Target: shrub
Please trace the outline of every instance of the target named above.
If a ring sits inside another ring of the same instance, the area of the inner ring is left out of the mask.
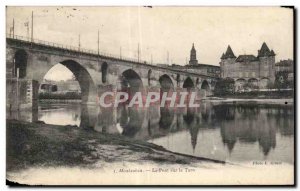
[[[234,84],[235,83],[233,79],[225,78],[227,79],[222,79],[216,82],[216,84],[214,90],[214,94],[217,95],[224,95],[233,94],[234,92],[235,87]]]

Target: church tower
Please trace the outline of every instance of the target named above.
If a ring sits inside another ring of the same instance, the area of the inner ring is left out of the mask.
[[[192,65],[198,64],[197,58],[196,55],[196,51],[194,45],[194,44],[193,42],[192,48],[190,52],[190,59],[189,64]]]

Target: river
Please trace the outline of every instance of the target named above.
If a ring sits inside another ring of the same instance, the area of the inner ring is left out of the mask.
[[[48,124],[67,125],[71,125],[94,130],[100,132],[114,134],[140,140],[144,140],[162,146],[171,151],[192,155],[238,163],[256,161],[279,161],[292,164],[294,163],[294,113],[293,106],[289,105],[259,104],[237,104],[202,102],[199,108],[194,109],[186,108],[176,109],[153,106],[148,108],[129,108],[125,106],[117,108],[102,108],[94,106],[81,105],[77,103],[67,104],[45,104],[41,103],[37,111],[32,113],[28,111],[9,115],[9,118],[17,118],[24,121],[43,121]]]

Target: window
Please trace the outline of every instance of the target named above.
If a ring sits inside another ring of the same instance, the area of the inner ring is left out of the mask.
[[[245,77],[248,77],[248,72],[245,72]]]
[[[108,66],[106,62],[104,62],[101,67],[102,79],[102,83],[106,83],[107,79],[107,72]]]
[[[255,77],[255,72],[252,72],[252,77]]]
[[[57,89],[57,85],[53,85],[52,87],[51,85],[51,91],[53,92],[57,92],[58,88]]]
[[[19,76],[17,77],[21,78],[25,78],[26,76],[27,64],[27,60],[28,56],[26,52],[23,50],[19,50],[15,53],[14,60],[15,67],[14,71],[15,75],[16,78],[18,74]]]
[[[239,72],[239,77],[243,77],[243,76],[242,72]]]

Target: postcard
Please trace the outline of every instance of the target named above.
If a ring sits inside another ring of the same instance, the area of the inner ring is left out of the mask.
[[[219,186],[223,185],[238,186],[269,185],[290,186],[295,184],[295,114],[294,97],[295,93],[294,50],[294,7],[221,7],[181,6],[89,6],[6,6],[6,176],[8,185],[28,185],[33,186],[48,185],[145,186],[154,185]]]

